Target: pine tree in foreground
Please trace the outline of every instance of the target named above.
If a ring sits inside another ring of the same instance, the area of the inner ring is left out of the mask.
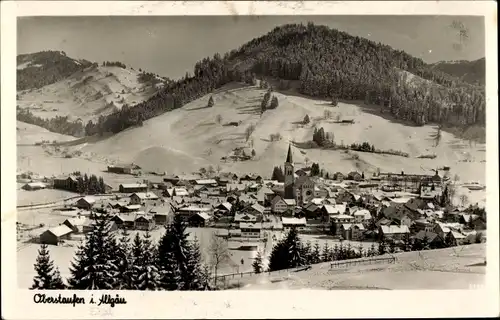
[[[316,241],[313,247],[311,256],[312,258],[312,263],[317,263],[321,262],[321,258],[320,247],[318,241]]]
[[[321,257],[321,261],[323,262],[327,262],[330,261],[330,255],[331,257],[330,250],[330,249],[327,242],[325,240],[325,245],[324,245]]]
[[[42,244],[38,252],[38,256],[35,263],[34,267],[37,274],[34,278],[34,282],[31,289],[64,289],[65,287],[57,268],[54,268],[54,262],[50,259],[50,255],[46,244]]]
[[[117,285],[117,289],[133,289],[133,273],[131,257],[131,250],[129,234],[126,230],[123,230],[122,235],[119,240],[117,248],[116,257],[118,270]]]
[[[134,267],[136,268],[135,287],[139,290],[155,290],[159,289],[160,285],[160,275],[156,263],[155,254],[154,256],[155,250],[154,245],[152,244],[150,232],[146,232],[142,240],[142,251],[140,255],[136,258]]]
[[[118,275],[118,270],[116,257],[117,247],[116,241],[110,232],[109,225],[109,214],[103,213],[94,223],[92,230],[86,236],[85,242],[80,245],[76,253],[75,259],[72,263],[70,268],[71,276],[68,281],[72,289],[100,290],[105,289],[113,289],[118,287],[117,279]]]
[[[175,256],[173,245],[173,237],[171,233],[171,229],[168,227],[166,231],[160,240],[158,247],[157,256],[157,264],[159,269],[160,275],[160,285],[162,289],[171,291],[180,289],[178,286],[180,278],[180,274]]]
[[[253,269],[255,273],[261,273],[263,270],[263,261],[262,256],[260,251],[258,251],[253,263],[252,264]]]

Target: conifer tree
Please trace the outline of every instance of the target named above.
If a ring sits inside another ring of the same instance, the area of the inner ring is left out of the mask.
[[[173,243],[173,237],[169,226],[166,231],[160,240],[158,248],[157,257],[157,262],[160,274],[160,284],[161,288],[165,289],[170,291],[179,289],[180,274],[174,252]]]
[[[71,276],[69,282],[72,289],[89,289],[93,290],[106,289],[112,289],[118,286],[116,282],[118,271],[116,256],[117,248],[116,242],[109,230],[109,214],[103,213],[101,217],[94,222],[92,229],[86,236],[85,242],[81,244],[77,251],[75,261],[73,261],[70,268]]]
[[[313,247],[312,254],[312,263],[317,263],[321,262],[321,258],[320,247],[318,241],[316,241]]]
[[[202,257],[198,240],[196,236],[194,241],[188,244],[188,267],[187,280],[189,284],[184,290],[204,290],[203,278],[204,278],[203,272]]]
[[[117,282],[117,289],[133,289],[133,267],[131,257],[131,250],[129,234],[126,230],[123,230],[122,235],[120,238],[117,246],[116,257],[118,271]]]
[[[214,106],[214,100],[212,96],[210,96],[207,107],[211,108],[212,107]]]
[[[58,267],[54,268],[54,262],[50,259],[50,255],[46,244],[42,244],[38,252],[38,256],[35,263],[34,267],[37,274],[32,281],[34,282],[31,289],[64,289],[65,287],[59,272],[57,268]]]
[[[263,270],[263,261],[262,256],[260,251],[258,251],[253,263],[252,266],[255,273],[261,273]]]
[[[275,109],[279,106],[279,102],[277,98],[278,97],[273,96],[271,100],[270,107],[271,109]]]
[[[158,270],[156,263],[155,254],[155,249],[152,243],[150,234],[147,230],[142,240],[141,246],[142,250],[141,254],[136,258],[134,265],[136,269],[135,287],[139,290],[157,290],[160,286],[160,278]]]
[[[321,257],[322,262],[326,262],[330,261],[330,249],[327,242],[325,240],[325,245],[324,245]]]
[[[382,240],[382,241],[379,242],[378,251],[378,255],[382,255],[386,253],[385,243],[386,242]]]
[[[308,124],[310,123],[310,119],[308,115],[306,114],[303,120],[303,124]]]

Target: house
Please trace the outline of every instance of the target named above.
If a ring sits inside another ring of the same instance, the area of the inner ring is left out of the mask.
[[[155,193],[151,192],[135,192],[137,193],[133,193],[130,197],[130,201],[129,203],[133,205],[136,204],[143,204],[145,201],[150,200],[158,200],[159,198]]]
[[[246,222],[255,222],[257,221],[257,217],[254,215],[246,213],[237,213],[236,215],[235,213],[234,221],[235,223]]]
[[[70,238],[70,236],[73,231],[72,229],[67,226],[63,224],[60,225],[47,230],[40,235],[40,243],[45,244],[57,245],[63,240],[71,239]]]
[[[41,182],[31,182],[22,186],[22,189],[28,191],[33,191],[47,188],[47,186],[45,183]]]
[[[331,224],[336,224],[349,223],[353,223],[354,221],[354,217],[349,215],[341,214],[337,214],[339,215],[330,215],[330,220]]]
[[[75,206],[78,208],[83,209],[90,210],[95,203],[96,201],[94,197],[90,196],[85,196],[87,197],[83,197],[76,201]]]
[[[433,232],[437,233],[441,238],[446,239],[446,235],[452,231],[459,232],[463,229],[463,225],[459,223],[444,223],[438,222],[434,227]]]
[[[130,183],[128,184],[120,184],[119,187],[119,192],[122,193],[126,193],[143,192],[147,192],[148,187],[147,184],[143,183]]]
[[[261,205],[257,203],[245,208],[244,211],[247,213],[258,216],[263,214],[265,210],[265,208]]]
[[[338,204],[334,205],[323,205],[322,209],[321,209],[323,214],[327,216],[336,215],[340,215],[345,214],[346,210],[346,205],[344,204]]]
[[[363,223],[368,221],[372,218],[370,213],[369,210],[365,209],[361,209],[354,212],[353,217],[354,215],[354,222],[357,223]]]
[[[194,183],[195,185],[212,186],[217,186],[218,184],[216,180],[214,179],[198,179],[200,180],[195,180]]]
[[[300,230],[306,227],[307,223],[306,218],[283,217],[282,217],[282,225],[284,229],[289,229],[293,227],[294,227]]]
[[[423,231],[428,232],[432,232],[435,226],[426,219],[419,219],[415,221],[414,220],[413,229],[417,232]]]
[[[447,233],[445,237],[445,241],[448,245],[453,246],[463,245],[466,239],[466,236],[462,233],[458,231],[450,230],[451,231]]]
[[[244,238],[260,238],[261,236],[262,223],[256,223],[240,222],[239,224],[239,228],[241,231],[241,237]]]
[[[226,192],[241,191],[239,192],[245,191],[247,187],[245,184],[239,183],[231,183],[226,185]]]
[[[363,224],[359,224],[343,223],[344,224],[340,224],[338,228],[336,228],[336,235],[340,235],[346,240],[354,240],[358,241],[363,239],[364,238],[364,234],[365,228]]]
[[[232,204],[228,202],[225,202],[221,203],[214,208],[216,208],[218,212],[220,212],[224,214],[226,214],[230,213],[232,208]]]
[[[67,176],[69,177],[62,177],[54,178],[53,181],[53,187],[54,189],[58,189],[76,192],[78,186],[77,177],[71,176]]]
[[[128,205],[121,207],[120,211],[123,212],[137,212],[141,207],[141,205],[139,204],[131,204],[129,205]]]
[[[281,196],[277,195],[278,196],[275,196],[271,202],[271,212],[276,213],[281,213],[285,212],[288,208],[288,206],[287,204]]]
[[[129,229],[135,229],[135,224],[136,214],[134,213],[122,213],[115,215],[112,219],[111,217],[111,221],[115,222],[118,228]]]
[[[82,216],[78,216],[78,217],[67,219],[62,223],[71,229],[73,233],[79,233],[83,232],[82,227],[89,219],[86,217]]]
[[[152,208],[148,213],[152,215],[155,221],[155,225],[166,225],[170,223],[173,218],[173,214],[171,208],[167,206],[162,207]]]
[[[445,240],[435,232],[422,230],[417,233],[413,238],[416,243],[423,247],[420,249],[424,249],[425,246],[427,246],[431,249],[444,248],[445,246]]]
[[[405,235],[410,233],[408,226],[404,225],[399,226],[395,225],[381,225],[378,230],[380,238],[387,239],[398,240],[402,240]]]
[[[170,188],[166,190],[165,191],[165,195],[168,197],[174,198],[175,197],[185,197],[189,196],[189,192],[184,188]]]
[[[178,213],[181,214],[188,216],[188,217],[192,215],[192,214],[201,213],[207,213],[211,211],[211,209],[209,208],[191,205],[189,206],[183,207],[178,209]]]
[[[188,222],[190,226],[195,227],[205,227],[207,223],[210,219],[210,215],[206,212],[196,212],[188,218]]]
[[[123,174],[136,174],[140,168],[140,167],[134,164],[121,164],[117,165],[112,165],[107,167],[107,171],[112,173]]]
[[[134,221],[135,225],[135,229],[140,230],[144,230],[148,231],[153,229],[155,225],[155,219],[150,215],[142,214],[138,214],[135,219]]]

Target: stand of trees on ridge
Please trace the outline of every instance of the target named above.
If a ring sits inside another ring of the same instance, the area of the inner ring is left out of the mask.
[[[385,45],[322,26],[317,26],[311,23],[306,26],[301,24],[290,24],[278,27],[262,37],[257,38],[221,57],[218,53],[212,58],[206,58],[196,63],[193,77],[188,74],[183,78],[168,84],[159,92],[148,100],[101,118],[95,123],[89,121],[84,132],[88,135],[106,132],[116,133],[132,126],[141,125],[143,121],[180,107],[230,82],[237,81],[255,84],[256,76],[270,76],[286,80],[296,80],[300,82],[300,92],[309,96],[351,100],[363,100],[367,103],[379,106],[381,111],[392,114],[395,118],[421,125],[429,122],[438,123],[448,126],[463,128],[474,125],[484,127],[486,114],[484,87],[469,84],[433,68],[419,59]],[[409,76],[403,71],[407,71],[425,80],[416,85],[411,81],[407,81]],[[479,130],[476,134],[480,135],[485,130]]]

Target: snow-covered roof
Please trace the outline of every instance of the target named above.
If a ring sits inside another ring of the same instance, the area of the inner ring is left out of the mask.
[[[334,215],[330,217],[333,219],[354,219],[354,217],[349,215],[341,214],[337,215]]]
[[[262,224],[260,223],[256,223],[240,222],[239,226],[240,230],[243,229],[262,229]]]
[[[217,181],[214,179],[202,179],[198,180],[195,180],[195,183],[199,185],[206,185],[217,184]]]
[[[71,233],[73,230],[67,226],[63,224],[49,229],[45,232],[49,232],[58,237]]]
[[[148,199],[158,199],[158,197],[155,193],[151,192],[138,192],[133,194],[132,193],[131,197],[135,195],[141,199],[141,200]]]
[[[284,199],[284,201],[288,206],[292,206],[296,205],[296,200],[294,199]]]
[[[285,225],[307,225],[306,218],[300,218],[286,217],[282,217],[282,224]]]
[[[388,225],[381,225],[381,229],[383,234],[397,234],[408,233],[410,232],[408,226],[404,225],[400,226],[394,225],[386,226]]]
[[[147,188],[147,185],[142,183],[128,183],[126,184],[120,184],[121,187],[126,188]]]

